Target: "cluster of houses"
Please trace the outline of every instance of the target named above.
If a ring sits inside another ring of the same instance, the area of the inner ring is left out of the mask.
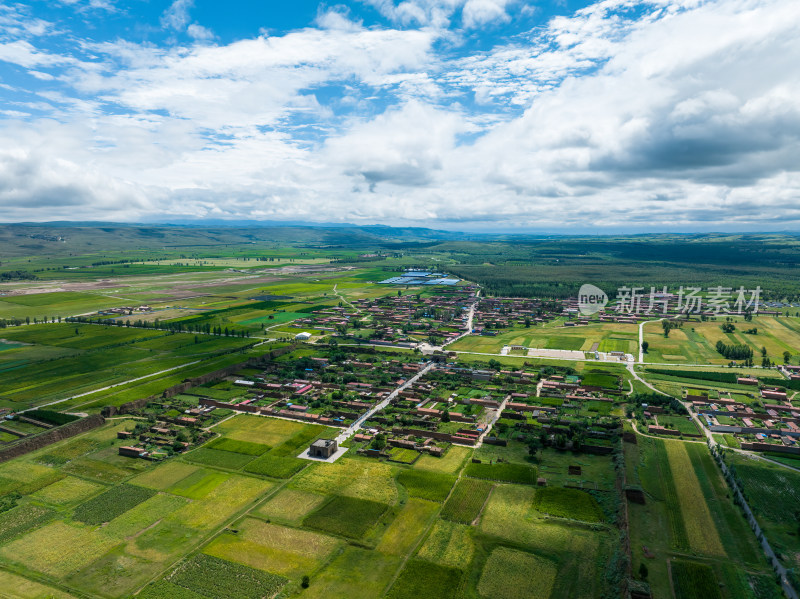
[[[564,315],[569,302],[558,300],[548,300],[502,297],[494,297],[490,298],[481,298],[475,308],[473,323],[473,332],[484,335],[491,336],[495,329],[511,328],[518,326],[541,324],[548,322],[559,316]]]
[[[198,396],[200,408],[225,408],[243,412],[277,417],[331,426],[348,426],[385,398],[397,387],[419,372],[421,365],[416,357],[408,356],[408,361],[394,358],[377,360],[373,362],[351,359],[335,362],[324,356],[307,358],[308,367],[303,369],[302,377],[286,378],[279,363],[271,363],[258,375],[231,377],[220,384],[227,389],[235,388],[239,390],[235,397],[222,398],[214,397],[214,387],[197,387],[187,392]]]
[[[504,371],[464,368],[451,364],[440,364],[395,397],[391,404],[371,417],[364,425],[365,430],[355,440],[365,442],[364,452],[370,453],[370,444],[377,435],[385,436],[388,446],[406,448],[438,455],[447,444],[475,446],[481,438],[486,443],[505,445],[511,437],[534,434],[552,437],[560,433],[571,435],[575,427],[571,423],[592,424],[583,431],[590,439],[583,446],[589,450],[596,449],[596,453],[609,453],[613,449],[606,440],[613,438],[620,426],[620,418],[589,413],[585,407],[592,402],[615,402],[604,389],[582,386],[578,379],[568,381],[560,375],[542,379],[540,373],[526,370]],[[489,433],[490,422],[494,426]]]
[[[691,401],[693,409],[704,420],[706,425],[712,432],[733,434],[744,448],[759,451],[782,451],[790,453],[800,453],[800,408],[792,404],[784,390],[778,388],[762,386],[757,401],[745,403],[721,393],[719,397],[709,397],[708,393],[700,390],[694,390],[686,395],[687,401]],[[748,378],[749,382],[740,384],[759,384],[757,380]]]
[[[194,444],[202,442],[208,437],[201,428],[212,424],[216,419],[212,407],[188,407],[178,400],[174,402],[148,404],[147,411],[158,412],[157,419],[154,423],[140,423],[133,431],[125,430],[117,432],[117,438],[128,443],[119,447],[118,452],[120,456],[153,460],[165,459],[174,453],[181,453],[191,448]]]
[[[365,339],[375,345],[391,345],[412,348],[432,335],[442,338],[445,342],[455,338],[467,331],[467,309],[475,300],[475,290],[471,287],[457,287],[438,290],[432,295],[410,294],[357,300],[348,306],[328,307],[312,312],[309,316],[295,320],[291,327],[328,332],[334,336],[355,339]]]
[[[112,308],[107,309],[99,311],[98,314],[103,315],[130,315],[134,313],[141,313],[150,312],[153,310],[152,307],[146,305],[142,305],[137,307],[128,306]]]

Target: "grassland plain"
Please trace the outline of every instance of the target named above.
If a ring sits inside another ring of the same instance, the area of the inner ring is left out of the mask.
[[[550,596],[557,573],[557,567],[554,563],[531,554],[503,547],[500,547],[492,551],[483,569],[477,588],[480,595],[488,599],[494,598],[503,599],[537,599]]]
[[[107,393],[97,397],[90,397],[93,391],[134,379],[152,376],[167,369],[179,368],[196,361],[213,361],[218,354],[242,348],[255,342],[248,339],[218,338],[140,329],[82,324],[53,323],[4,329],[3,337],[33,344],[16,350],[11,363],[0,357],[0,407],[25,408],[86,393],[76,404],[86,404],[105,398],[103,405],[111,404]],[[155,343],[171,341],[176,337],[184,339],[186,352],[178,351],[168,343],[162,349]],[[127,398],[120,389],[114,392],[114,399],[123,400]],[[59,350],[60,356],[50,352],[40,353],[43,348]]]

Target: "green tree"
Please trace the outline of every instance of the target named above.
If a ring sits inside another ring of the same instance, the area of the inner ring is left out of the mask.
[[[649,344],[647,341],[643,341],[641,345],[641,346],[643,353],[647,353],[648,352]]]

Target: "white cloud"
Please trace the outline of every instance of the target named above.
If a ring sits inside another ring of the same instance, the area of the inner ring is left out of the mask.
[[[462,13],[462,17],[465,27],[470,28],[475,28],[490,23],[498,21],[506,22],[510,19],[505,9],[510,0],[467,0]]]
[[[505,7],[515,0],[400,0],[396,3],[392,0],[361,0],[377,9],[383,16],[398,24],[405,26],[430,26],[440,28],[447,28],[458,11],[463,9],[462,16],[463,25],[467,28],[472,28],[498,21],[505,21],[509,19]]]
[[[21,40],[4,43],[0,43],[0,60],[27,68],[34,67],[44,67],[73,64],[76,62],[73,58],[41,51],[35,48],[30,42]]]
[[[195,23],[192,23],[187,28],[187,33],[194,39],[200,41],[210,41],[215,37],[213,32],[209,29]]]
[[[567,17],[553,19],[529,33],[529,43],[504,41],[485,53],[453,58],[452,46],[441,52],[436,42],[448,34],[437,27],[460,17],[475,26],[504,19],[511,4],[500,1],[369,0],[399,25],[426,25],[409,29],[366,28],[339,10],[319,13],[315,27],[228,43],[159,46],[122,41],[99,43],[83,40],[70,56],[40,44],[20,26],[16,37],[0,42],[0,59],[22,67],[49,89],[38,91],[38,102],[8,104],[0,125],[0,206],[9,218],[33,218],[27,206],[43,206],[46,218],[156,217],[160,214],[432,224],[428,220],[543,227],[726,225],[783,228],[800,222],[800,64],[800,5],[794,0],[648,0],[603,0]],[[188,2],[181,2],[174,21],[193,35]],[[9,94],[20,94],[19,86],[2,85]]]
[[[194,0],[174,0],[167,10],[163,14],[161,20],[162,26],[176,30],[182,30],[186,28],[190,21],[189,10],[194,6]]]

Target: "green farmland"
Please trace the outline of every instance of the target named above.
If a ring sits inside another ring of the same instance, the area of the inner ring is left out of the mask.
[[[594,361],[594,351],[639,354],[639,324],[603,322],[566,327],[576,280],[609,285],[633,277],[711,283],[735,273],[754,286],[763,275],[728,262],[728,240],[699,238],[696,245],[719,260],[696,270],[684,257],[698,253],[693,241],[670,258],[631,259],[625,253],[672,247],[667,239],[535,240],[522,244],[439,238],[440,232],[404,233],[368,229],[203,229],[76,227],[65,233],[67,256],[32,226],[21,233],[1,225],[0,309],[0,451],[16,450],[55,427],[54,443],[0,463],[0,596],[31,598],[326,599],[612,599],[628,589],[645,588],[653,599],[779,599],[775,576],[708,448],[703,428],[677,409],[706,394],[765,412],[758,387],[736,384],[736,375],[752,374],[789,389],[787,413],[775,418],[787,431],[800,385],[775,369],[728,368],[715,343],[748,345],[760,361],[762,346],[773,364],[799,363],[800,310],[782,309],[782,316],[734,317],[735,331],[723,332],[724,319],[691,321],[665,335],[657,322],[644,325],[645,365]],[[792,454],[770,454],[771,463],[731,451],[725,456],[768,539],[788,569],[800,568],[796,505],[800,498],[800,480]],[[520,309],[495,336],[467,335],[440,350],[443,335],[462,333],[471,301],[499,301],[498,311],[539,296],[542,305]],[[791,259],[800,244],[783,238],[759,241],[753,260],[777,283],[773,294],[800,298]],[[299,458],[314,440],[338,437],[356,418],[389,397],[393,400],[343,443],[348,452],[331,463]],[[464,278],[457,286],[376,285],[415,268]],[[681,439],[651,438],[637,422],[643,398],[666,408],[649,421],[681,432]],[[102,412],[106,423],[65,439],[55,425],[69,426]],[[528,357],[526,348],[580,352],[571,359]],[[740,450],[747,439],[727,432],[713,437]],[[543,392],[545,379],[576,383],[560,392]],[[429,340],[432,347],[391,346],[409,340]],[[427,361],[436,368],[404,387]],[[525,325],[541,309],[546,323]],[[500,415],[491,408],[488,399],[506,403]],[[309,342],[294,339],[301,330],[314,334]],[[502,347],[525,347],[499,356]]]
[[[149,389],[146,385],[155,382],[163,371],[175,370],[180,382],[191,368],[204,364],[209,371],[222,358],[254,344],[253,340],[200,335],[180,334],[142,329],[68,323],[44,324],[5,329],[2,334],[7,340],[23,344],[0,353],[0,406],[15,409],[26,408],[82,395],[62,407],[80,407],[99,402],[99,406],[120,403],[159,392],[170,385],[158,384]],[[95,390],[127,382],[133,379],[143,379],[136,384],[102,393],[91,393]],[[240,352],[237,361],[245,361]]]

